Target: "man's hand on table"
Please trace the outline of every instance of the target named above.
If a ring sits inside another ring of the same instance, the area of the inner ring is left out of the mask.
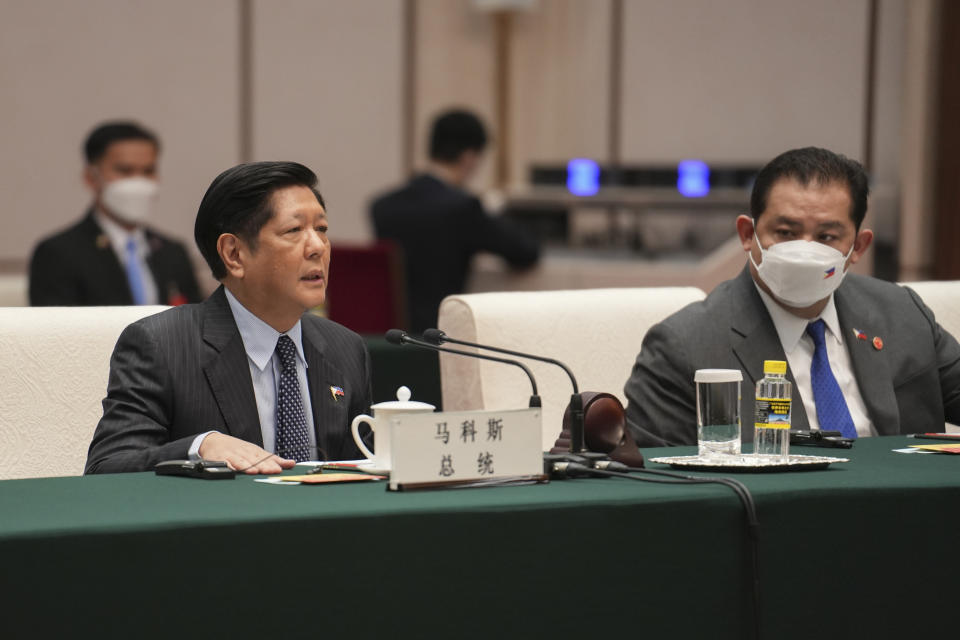
[[[207,435],[200,446],[198,452],[203,459],[227,462],[235,470],[250,474],[279,474],[282,470],[292,468],[295,464],[294,460],[286,459],[270,453],[258,446],[243,440],[222,433],[214,432]]]

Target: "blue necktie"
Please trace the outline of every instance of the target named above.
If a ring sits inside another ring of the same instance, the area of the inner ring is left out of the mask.
[[[126,274],[132,297],[133,303],[137,305],[141,305],[146,304],[146,295],[142,273],[140,267],[137,245],[134,239],[130,237],[127,242],[126,247]]]
[[[815,346],[811,368],[811,381],[820,430],[839,430],[844,438],[857,438],[857,433],[841,390],[831,370],[825,343],[825,322],[821,319],[808,324],[806,331],[813,341]]]
[[[276,416],[276,442],[275,451],[282,457],[300,462],[310,460],[310,443],[301,395],[296,365],[296,348],[292,340],[286,335],[281,335],[275,348],[281,362],[281,372],[278,386]]]

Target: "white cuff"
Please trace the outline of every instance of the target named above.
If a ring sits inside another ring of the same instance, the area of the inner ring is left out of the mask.
[[[200,460],[199,450],[205,438],[212,433],[218,433],[214,430],[210,430],[195,437],[188,451],[188,459],[192,461]]]

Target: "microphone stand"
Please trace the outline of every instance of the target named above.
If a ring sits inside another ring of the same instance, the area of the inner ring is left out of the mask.
[[[437,329],[432,328],[424,331],[423,336],[426,341],[434,346],[447,342],[480,349],[487,350],[514,356],[553,364],[562,368],[570,379],[573,389],[569,406],[571,419],[570,426],[571,440],[570,449],[571,453],[579,454],[585,451],[585,435],[583,401],[574,375],[567,365],[555,359],[520,352],[502,348],[482,345],[449,337],[444,332]]]
[[[517,366],[525,372],[531,382],[532,392],[528,406],[532,408],[542,406],[542,402],[538,392],[537,384],[533,375],[529,368],[521,362],[482,354],[443,347],[416,339],[401,330],[391,329],[385,333],[385,339],[392,344],[400,345],[409,344],[431,350],[477,358]]]

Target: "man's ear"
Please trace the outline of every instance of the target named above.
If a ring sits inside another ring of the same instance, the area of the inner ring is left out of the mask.
[[[856,264],[870,246],[874,237],[873,231],[869,229],[863,229],[858,232],[854,243],[853,250],[849,259],[850,264]]]
[[[83,181],[94,193],[100,186],[99,173],[95,166],[88,164],[84,166],[83,175]]]
[[[736,218],[736,229],[743,248],[747,252],[751,251],[753,245],[754,233],[754,222],[751,216],[741,215]]]
[[[479,167],[482,156],[482,152],[474,149],[468,149],[461,152],[456,164],[464,184],[476,173]]]
[[[242,279],[245,273],[244,262],[246,247],[239,237],[230,233],[224,233],[219,236],[217,240],[217,251],[226,269],[228,275],[238,279]]]

